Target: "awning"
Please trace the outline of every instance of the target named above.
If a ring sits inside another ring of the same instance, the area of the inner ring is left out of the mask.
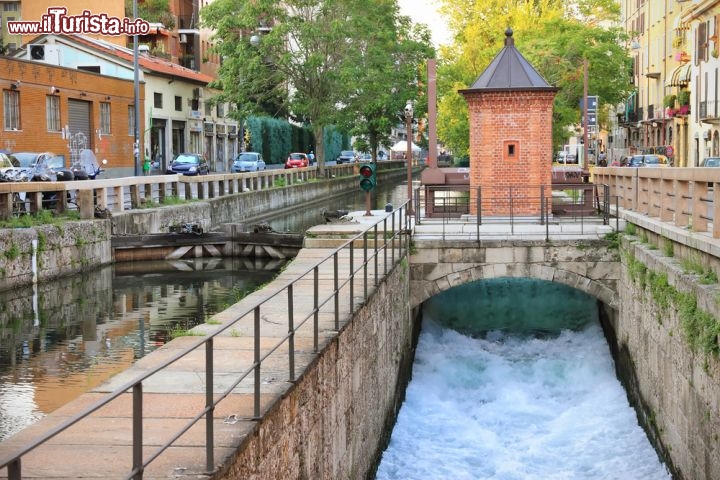
[[[691,63],[689,62],[675,68],[670,76],[666,82],[666,86],[677,86],[682,87],[686,86],[690,83],[691,75]]]

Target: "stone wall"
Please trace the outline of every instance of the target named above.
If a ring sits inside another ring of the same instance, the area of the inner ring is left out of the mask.
[[[453,287],[476,280],[502,277],[533,278],[561,283],[583,291],[617,309],[617,284],[619,277],[619,261],[618,250],[605,240],[572,240],[547,242],[540,240],[487,240],[479,244],[475,241],[459,241],[447,242],[436,240],[424,240],[414,239],[414,251],[411,256],[411,305],[416,306],[436,294]]]
[[[111,262],[111,243],[110,222],[105,220],[67,222],[60,225],[47,225],[30,228],[0,229],[0,250],[3,254],[0,258],[0,290],[6,290],[33,283],[34,277],[40,282],[94,268]]]
[[[112,263],[111,236],[168,232],[170,224],[199,223],[206,232],[224,223],[257,222],[270,212],[276,215],[286,211],[295,210],[308,203],[323,201],[327,203],[330,210],[338,208],[330,201],[334,197],[345,194],[352,189],[358,189],[358,177],[353,176],[323,181],[316,181],[274,189],[236,194],[204,201],[192,202],[180,205],[134,210],[114,214],[110,220],[67,221],[58,226],[43,226],[25,229],[0,229],[0,247],[4,253],[0,258],[0,291],[33,283],[32,239],[38,240],[37,281],[42,282],[65,275],[75,274],[85,270]],[[405,171],[401,169],[383,172],[384,178],[389,182],[404,178]]]
[[[199,223],[207,231],[224,223],[255,222],[271,213],[277,215],[298,209],[307,204],[322,201],[326,202],[329,210],[334,210],[338,208],[330,199],[359,189],[358,177],[352,176],[328,180],[321,180],[265,190],[240,193],[187,204],[114,213],[112,219],[112,235],[132,235],[167,232],[170,225],[188,223]],[[404,177],[405,171],[401,169],[383,172],[383,178],[389,182],[396,182]]]
[[[716,277],[712,284],[702,284],[700,273],[688,271],[687,262],[675,253],[681,249],[660,248],[647,239],[647,233],[637,237],[626,237],[623,242],[622,275],[619,286],[620,308],[616,315],[606,315],[606,334],[615,358],[619,376],[649,437],[677,480],[712,480],[720,478],[720,363],[718,359],[720,305],[718,301],[720,290]]]
[[[216,478],[265,480],[271,478],[304,479],[363,479],[373,472],[391,431],[411,369],[418,326],[409,308],[408,269],[402,262],[379,286],[376,292],[303,374],[288,393],[265,414],[252,433],[246,437],[228,468]]]

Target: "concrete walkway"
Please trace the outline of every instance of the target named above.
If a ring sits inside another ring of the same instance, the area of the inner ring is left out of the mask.
[[[337,334],[338,328],[351,319],[351,282],[342,286],[350,277],[350,248],[341,249],[338,255],[338,278],[340,283],[338,325],[334,311],[334,261],[326,261],[337,247],[355,235],[369,229],[373,223],[389,218],[387,228],[392,226],[389,214],[375,210],[370,218],[358,213],[352,222],[316,227],[308,231],[305,246],[298,255],[272,282],[193,330],[198,336],[179,337],[136,362],[131,368],[116,375],[100,387],[83,395],[0,444],[0,462],[5,462],[26,445],[98,402],[108,393],[127,385],[182,351],[197,346],[187,355],[143,381],[143,458],[147,459],[195,417],[200,416],[205,404],[205,343],[208,335],[239,319],[213,340],[213,394],[215,399],[232,390],[214,411],[214,467],[222,466],[259,422],[254,417],[255,400],[252,367],[254,360],[254,307],[260,303],[260,348],[267,357],[262,363],[261,374],[260,417],[292,387],[287,342],[290,303],[286,287],[292,283],[292,320],[297,331],[294,337],[294,377],[298,378],[315,357],[313,320],[315,279],[312,271],[318,265],[317,283],[320,302],[330,300],[319,306],[317,342],[319,351]],[[126,478],[132,470],[133,397],[130,390],[21,458],[22,479]],[[207,478],[204,417],[145,469],[143,478]],[[352,310],[358,308],[365,300],[365,272],[361,269],[352,283]],[[359,269],[365,253],[357,241],[353,250],[353,269]],[[367,272],[367,295],[373,292],[376,278],[373,261]],[[383,277],[385,258],[380,255],[377,278]],[[248,376],[233,388],[234,381],[249,372]],[[8,478],[8,469],[2,468],[0,478]],[[396,229],[402,222],[396,217]]]

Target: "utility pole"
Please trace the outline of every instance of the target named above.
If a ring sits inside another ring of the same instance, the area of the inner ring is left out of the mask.
[[[135,117],[134,134],[134,143],[133,147],[134,157],[134,175],[139,177],[140,171],[140,165],[139,161],[140,157],[140,119],[139,78],[139,37],[136,33],[133,37],[134,41],[133,50],[134,86],[134,112]],[[137,18],[137,0],[133,0],[133,16],[136,21]]]
[[[584,76],[583,89],[583,165],[580,167],[584,169],[588,166],[588,87],[589,81],[588,66],[588,62],[587,58],[584,58],[583,63]]]

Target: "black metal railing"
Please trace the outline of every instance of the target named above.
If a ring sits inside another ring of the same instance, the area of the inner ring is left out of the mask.
[[[425,189],[417,188],[414,198],[416,202],[416,223],[420,225],[438,224],[442,226],[439,233],[442,239],[462,237],[480,240],[483,234],[482,229],[484,225],[503,225],[509,235],[516,235],[518,226],[536,225],[543,226],[546,239],[550,236],[551,225],[578,224],[581,230],[569,234],[584,233],[584,226],[601,224],[609,225],[611,217],[616,217],[617,209],[612,210],[609,189],[606,185],[597,185],[584,183],[550,186],[512,186],[500,189],[477,187],[469,191],[466,186],[447,186],[443,188],[444,195],[438,196],[433,193],[432,198],[426,197]],[[457,212],[469,212],[457,216]],[[446,195],[452,191],[457,195]],[[474,231],[470,232],[470,226],[474,226]]]
[[[300,328],[310,324],[313,331],[313,355],[319,352],[319,323],[320,313],[334,312],[334,331],[340,331],[340,306],[346,300],[351,315],[355,311],[356,297],[355,286],[361,282],[364,302],[370,296],[369,277],[372,273],[375,287],[409,253],[410,229],[407,202],[381,220],[369,226],[367,230],[354,236],[282,287],[279,291],[244,309],[234,319],[213,332],[201,337],[186,348],[106,395],[74,416],[62,422],[34,440],[13,452],[4,452],[0,459],[0,469],[7,467],[9,480],[22,480],[22,458],[29,453],[80,422],[87,420],[90,415],[130,391],[132,395],[133,414],[132,421],[132,465],[128,465],[127,479],[141,479],[146,468],[193,426],[204,418],[205,430],[206,470],[210,472],[214,471],[214,409],[244,380],[253,378],[253,419],[261,419],[261,372],[264,362],[282,348],[287,348],[287,378],[290,383],[296,379],[295,355],[295,336]],[[205,405],[164,443],[147,454],[148,448],[144,441],[143,428],[143,385],[150,377],[161,372],[199,348],[205,349]],[[242,320],[250,318],[253,322],[254,350],[253,361],[219,394],[214,394],[214,340]],[[264,307],[273,300],[284,295],[287,300],[287,333],[274,344],[261,348],[261,318]],[[295,294],[297,283],[311,279],[313,286],[312,309],[307,312],[296,312]],[[331,291],[319,290],[320,269],[324,267],[333,271],[333,287]],[[341,260],[348,262],[348,276],[342,279],[339,273]],[[361,253],[362,258],[356,259],[356,253]]]

